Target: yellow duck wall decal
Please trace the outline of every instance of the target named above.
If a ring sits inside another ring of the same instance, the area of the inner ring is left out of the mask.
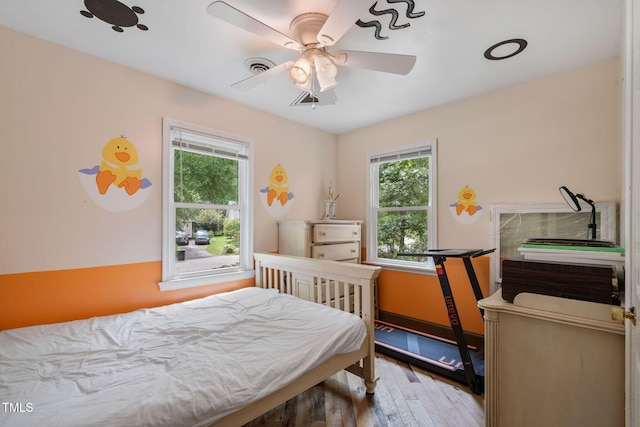
[[[121,212],[133,209],[142,205],[150,196],[152,183],[146,178],[142,178],[142,170],[130,168],[139,163],[139,155],[135,145],[122,136],[109,140],[102,150],[102,161],[92,167],[78,170],[78,176],[87,193],[97,205],[111,212]],[[109,191],[112,186],[113,190]]]
[[[269,184],[260,189],[260,198],[265,208],[272,216],[283,216],[291,207],[294,195],[290,190],[289,183],[289,179],[285,169],[279,164],[273,167],[269,175]]]
[[[477,196],[475,191],[470,186],[465,186],[457,193],[457,200],[455,203],[449,204],[449,209],[454,218],[459,222],[463,224],[472,224],[478,221],[482,215],[483,207],[478,204],[476,198]]]
[[[139,169],[129,169],[129,167],[138,163],[139,159],[137,150],[134,145],[123,136],[111,139],[104,147],[102,153],[103,159],[100,165],[99,171],[96,175],[96,183],[100,194],[105,194],[111,184],[124,189],[130,195],[136,193],[142,186],[142,171]]]
[[[288,178],[285,169],[280,165],[276,165],[272,170],[270,174],[270,180],[267,195],[267,200],[268,206],[272,206],[274,200],[278,200],[283,207],[289,199],[289,193]]]
[[[478,210],[476,199],[476,193],[471,187],[466,186],[462,188],[458,194],[458,199],[456,207],[456,211],[457,215],[461,215],[465,210],[472,217]]]

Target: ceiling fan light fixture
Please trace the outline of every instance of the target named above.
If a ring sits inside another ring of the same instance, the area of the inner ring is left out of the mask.
[[[289,75],[295,84],[303,84],[307,82],[311,73],[311,63],[306,57],[302,57],[295,61],[295,62],[289,70]]]
[[[335,78],[337,74],[337,68],[330,59],[321,55],[315,57],[314,63],[316,74],[320,87],[320,91],[323,92],[336,86],[337,82]]]
[[[311,91],[311,87],[312,79],[310,78],[308,78],[305,83],[294,83],[294,86],[298,89],[302,90],[303,91],[309,92]]]
[[[343,51],[340,51],[333,55],[331,55],[331,59],[337,64],[339,65],[343,65],[346,63],[347,57],[347,53]]]
[[[335,6],[329,16],[316,12],[305,12],[294,17],[289,26],[289,36],[273,28],[247,13],[228,4],[225,1],[213,1],[206,10],[209,14],[239,28],[283,47],[301,52],[301,56],[296,60],[290,60],[275,66],[268,66],[259,63],[250,69],[254,75],[233,84],[235,88],[242,90],[250,89],[272,77],[288,71],[290,78],[296,86],[312,93],[322,93],[324,101],[318,105],[328,105],[336,102],[336,98],[333,90],[328,90],[336,85],[337,66],[358,68],[401,75],[407,75],[416,63],[416,56],[409,55],[361,51],[342,51],[335,54],[328,52],[328,47],[333,46],[352,28],[368,4],[363,0],[334,0]],[[406,0],[387,0],[391,3],[405,1],[413,8],[413,3]],[[372,7],[368,9],[375,14]]]

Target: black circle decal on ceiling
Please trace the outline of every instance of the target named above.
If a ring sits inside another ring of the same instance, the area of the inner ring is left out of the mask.
[[[116,0],[83,0],[87,10],[79,11],[82,15],[88,18],[96,17],[105,22],[111,24],[114,31],[120,32],[124,31],[123,27],[131,27],[135,26],[141,30],[146,31],[148,27],[139,23],[138,14],[144,14],[144,10],[137,6],[129,7],[122,3]]]
[[[484,57],[489,60],[501,60],[509,58],[514,56],[522,52],[526,48],[528,44],[526,40],[522,39],[510,39],[498,43],[492,46],[484,52]],[[496,49],[505,45],[511,45],[509,44],[517,45],[517,49],[511,53],[506,55],[498,56],[494,55],[493,53]]]

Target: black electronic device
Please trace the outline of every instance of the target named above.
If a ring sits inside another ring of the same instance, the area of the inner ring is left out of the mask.
[[[574,299],[606,304],[619,305],[624,282],[623,267],[615,265],[583,264],[517,259],[507,259],[502,261],[502,298],[512,303],[517,294],[525,292]]]

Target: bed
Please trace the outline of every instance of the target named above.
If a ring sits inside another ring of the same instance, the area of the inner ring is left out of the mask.
[[[83,320],[0,331],[0,426],[44,425],[67,426],[103,425],[170,426],[240,426],[345,368],[363,378],[368,393],[373,393],[375,385],[373,326],[373,290],[378,267],[269,254],[255,254],[256,286],[176,304]]]

